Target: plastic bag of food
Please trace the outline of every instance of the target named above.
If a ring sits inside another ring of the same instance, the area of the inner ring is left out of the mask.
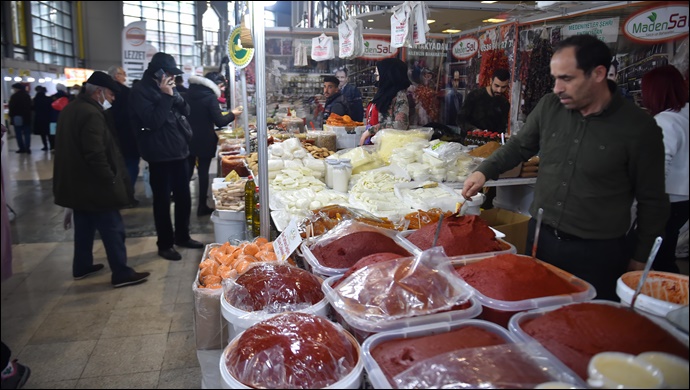
[[[404,147],[412,142],[429,141],[433,133],[433,130],[421,129],[408,130],[382,129],[375,134],[373,141],[377,148],[378,155],[384,162],[389,163],[393,150]]]

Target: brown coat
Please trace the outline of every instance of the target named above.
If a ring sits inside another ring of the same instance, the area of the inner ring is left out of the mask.
[[[57,205],[83,211],[105,211],[119,209],[131,203],[132,195],[130,190],[128,175],[114,136],[115,132],[110,126],[99,103],[82,93],[61,111],[57,125],[54,164],[53,193]]]

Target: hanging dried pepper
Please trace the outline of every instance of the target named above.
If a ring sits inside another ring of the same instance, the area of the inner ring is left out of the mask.
[[[530,55],[528,72],[525,84],[524,97],[524,103],[522,110],[525,115],[529,115],[539,101],[543,96],[551,91],[552,82],[550,76],[550,60],[553,53],[553,49],[550,42],[544,39],[539,39]]]
[[[510,69],[508,62],[508,58],[504,52],[504,50],[490,50],[483,53],[479,78],[479,86],[484,87],[490,85],[494,71],[498,69]],[[506,97],[510,100],[510,91],[506,91]]]

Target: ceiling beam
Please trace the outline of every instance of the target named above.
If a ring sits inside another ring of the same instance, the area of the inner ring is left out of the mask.
[[[425,4],[430,8],[434,8],[460,10],[489,11],[502,12],[507,12],[513,10],[518,6],[519,2],[515,2],[514,4],[505,4],[499,3],[487,4],[471,1],[425,1]],[[394,7],[403,3],[400,1],[366,1],[367,5],[387,6]],[[345,1],[346,5],[361,5],[362,1]]]

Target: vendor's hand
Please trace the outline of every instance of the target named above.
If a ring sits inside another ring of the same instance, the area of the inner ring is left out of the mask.
[[[63,222],[63,226],[65,230],[69,230],[70,229],[72,225],[73,211],[71,208],[66,208],[64,209]]]
[[[241,106],[239,106],[235,108],[231,110],[231,111],[236,117],[241,115],[243,112],[243,107]]]
[[[359,145],[362,146],[363,146],[368,137],[371,136],[368,130],[365,130],[362,134],[360,138]]]
[[[632,258],[629,262],[628,267],[628,271],[639,271],[644,270],[646,264],[642,262],[637,261],[633,259]]]
[[[161,91],[165,94],[172,96],[174,95],[173,89],[175,85],[174,82],[174,77],[176,76],[169,76],[165,75],[159,83],[159,87]]]
[[[466,200],[477,194],[483,187],[486,182],[486,176],[481,172],[475,171],[465,180],[461,194]]]

